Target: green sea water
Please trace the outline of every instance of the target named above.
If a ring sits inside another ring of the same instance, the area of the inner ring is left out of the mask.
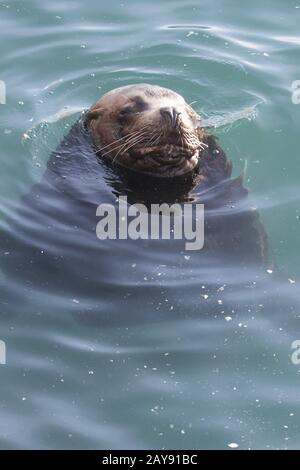
[[[230,320],[222,316],[200,316],[204,300],[196,289],[194,299],[181,303],[181,314],[162,324],[155,320],[155,305],[152,323],[127,326],[123,315],[142,308],[140,303],[124,303],[122,324],[105,328],[77,321],[75,314],[90,300],[47,291],[47,272],[44,273],[45,288],[41,291],[29,286],[23,291],[16,271],[5,272],[3,259],[12,253],[0,251],[0,284],[12,293],[9,301],[0,297],[0,339],[6,343],[6,365],[0,365],[0,448],[83,449],[229,449],[228,444],[236,443],[239,449],[300,449],[300,366],[291,362],[291,342],[300,339],[300,298],[297,292],[300,275],[299,253],[300,201],[300,157],[299,142],[300,104],[293,103],[292,83],[300,78],[300,0],[254,0],[249,3],[227,0],[103,1],[59,0],[12,0],[0,3],[0,78],[6,85],[5,103],[0,104],[0,218],[1,238],[10,231],[5,218],[13,217],[19,201],[43,175],[49,156],[64,134],[66,127],[105,92],[115,87],[135,83],[158,84],[178,91],[204,118],[215,124],[214,132],[233,164],[234,175],[243,174],[253,204],[261,214],[282,279],[273,288],[282,292],[283,303],[259,316],[249,305],[264,296],[253,289],[237,295],[235,313]],[[115,292],[124,288],[132,261],[124,259],[120,266],[123,285],[114,285]],[[189,309],[199,304],[199,318],[186,320]],[[179,304],[187,280],[182,279],[176,295]],[[142,281],[147,272],[146,265],[141,267]],[[24,305],[18,298],[24,295]]]

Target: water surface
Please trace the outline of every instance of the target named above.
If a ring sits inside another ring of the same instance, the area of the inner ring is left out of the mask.
[[[0,337],[7,344],[7,366],[1,366],[0,413],[0,448],[71,448],[100,449],[133,448],[226,449],[233,441],[242,449],[299,448],[300,414],[299,391],[299,367],[291,363],[291,342],[299,338],[300,300],[298,286],[300,270],[298,260],[299,234],[299,135],[300,107],[291,103],[291,83],[299,77],[299,35],[300,3],[291,0],[253,1],[247,7],[235,1],[200,1],[105,2],[12,0],[1,4],[0,27],[1,77],[7,84],[7,105],[0,105],[1,164],[0,185],[1,240],[16,236],[6,221],[16,216],[20,200],[42,178],[49,156],[81,112],[105,92],[117,86],[145,82],[166,86],[180,92],[208,121],[216,124],[215,135],[233,163],[235,177],[243,172],[253,205],[259,209],[281,276],[266,272],[262,282],[250,284],[236,268],[230,275],[234,291],[223,285],[229,266],[221,266],[212,278],[216,289],[214,300],[223,302],[215,313],[206,308],[207,285],[195,275],[201,271],[194,258],[180,252],[174,263],[182,269],[172,270],[161,253],[155,258],[140,247],[133,246],[123,253],[122,262],[111,252],[105,251],[107,278],[100,286],[96,283],[104,269],[99,259],[99,272],[90,270],[89,291],[81,284],[71,284],[54,259],[53,270],[42,271],[38,261],[43,253],[31,254],[19,239],[18,251],[1,250],[1,298]],[[73,247],[67,240],[60,255],[67,257]],[[51,281],[62,277],[66,277],[57,289],[51,289]],[[113,323],[100,321],[111,317],[111,313],[120,314]],[[47,245],[48,254],[55,248]]]

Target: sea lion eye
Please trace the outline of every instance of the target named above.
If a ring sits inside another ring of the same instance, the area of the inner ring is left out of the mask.
[[[135,106],[130,105],[126,105],[128,106],[123,107],[120,112],[120,116],[124,116],[135,113],[136,111],[134,107]]]
[[[148,107],[147,103],[144,101],[142,97],[138,96],[137,96],[133,98],[133,102],[135,103],[135,108],[137,112],[141,112],[146,110]]]
[[[147,104],[141,97],[137,96],[133,98],[132,97],[130,104],[128,104],[122,108],[120,112],[120,116],[127,116],[131,114],[138,113],[142,112],[148,109],[149,106]]]

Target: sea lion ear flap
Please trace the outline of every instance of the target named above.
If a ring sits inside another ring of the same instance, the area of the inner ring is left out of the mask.
[[[103,113],[103,108],[97,108],[95,109],[89,110],[85,115],[85,125],[87,126],[93,120],[98,119]]]

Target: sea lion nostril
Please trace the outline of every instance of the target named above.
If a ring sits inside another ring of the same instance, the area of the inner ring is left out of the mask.
[[[181,113],[177,111],[177,109],[173,107],[163,107],[165,108],[161,108],[160,111],[161,115],[166,118],[171,125],[172,128],[176,128],[178,121],[178,117]]]

